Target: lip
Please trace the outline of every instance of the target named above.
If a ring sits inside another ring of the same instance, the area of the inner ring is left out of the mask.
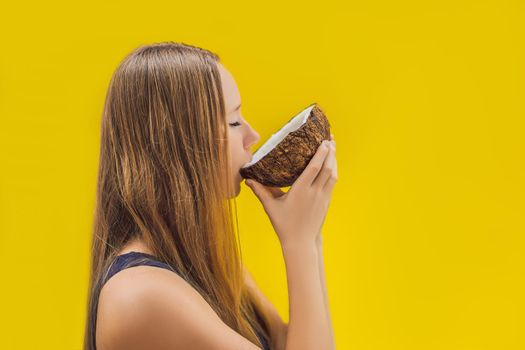
[[[242,169],[244,167],[253,160],[253,155],[250,155],[250,157],[239,169],[238,173],[240,176],[240,169]],[[241,177],[242,179],[242,176]]]

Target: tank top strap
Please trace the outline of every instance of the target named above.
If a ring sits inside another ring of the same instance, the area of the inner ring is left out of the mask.
[[[127,253],[119,255],[115,258],[113,262],[107,270],[105,275],[103,277],[102,284],[104,284],[112,277],[117,273],[122,270],[132,267],[137,266],[153,266],[166,269],[175,272],[177,271],[170,265],[166,263],[159,261],[156,256],[141,252],[132,251]]]

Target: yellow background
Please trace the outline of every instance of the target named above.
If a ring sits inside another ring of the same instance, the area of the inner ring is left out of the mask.
[[[524,226],[525,6],[524,1],[257,1],[94,1],[84,3],[45,1],[3,3],[0,13],[0,272],[0,349],[80,349],[85,321],[90,234],[96,182],[100,118],[105,91],[113,70],[124,55],[140,44],[169,40],[186,42],[216,51],[239,83],[244,116],[262,136],[258,146],[302,108],[316,101],[326,110],[337,142],[339,178],[324,228],[327,280],[338,349],[525,349],[524,266]],[[243,185],[237,204],[244,260],[262,289],[288,320],[286,279],[281,250],[268,218],[251,190]]]

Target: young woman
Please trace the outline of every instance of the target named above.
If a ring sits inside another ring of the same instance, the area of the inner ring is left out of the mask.
[[[263,295],[243,265],[234,227],[231,200],[239,194],[241,180],[239,169],[251,159],[250,146],[258,142],[259,136],[240,114],[240,96],[233,77],[219,61],[219,57],[210,51],[182,43],[166,42],[139,47],[124,58],[112,76],[107,93],[102,119],[98,181],[92,245],[92,264],[84,349],[88,350],[141,349],[245,350],[266,349],[309,350],[334,349],[334,344],[325,286],[320,232],[337,177],[334,143],[328,142],[318,150],[306,169],[287,193],[255,183],[250,186],[268,214],[281,244],[286,266],[289,293],[290,321],[285,323],[269,300]]]

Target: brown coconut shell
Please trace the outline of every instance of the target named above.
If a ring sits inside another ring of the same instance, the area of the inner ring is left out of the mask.
[[[264,156],[252,164],[250,163],[246,166],[240,169],[241,176],[246,179],[253,179],[262,184],[267,186],[278,187],[284,187],[291,186],[304,170],[316,152],[322,141],[330,139],[330,125],[328,120],[324,113],[317,103],[313,103],[288,121],[287,124],[302,113],[308,108],[312,107],[305,122],[298,129],[290,132]],[[257,149],[254,155],[254,159],[259,158],[258,154],[271,139]],[[278,134],[284,127],[274,134]]]

